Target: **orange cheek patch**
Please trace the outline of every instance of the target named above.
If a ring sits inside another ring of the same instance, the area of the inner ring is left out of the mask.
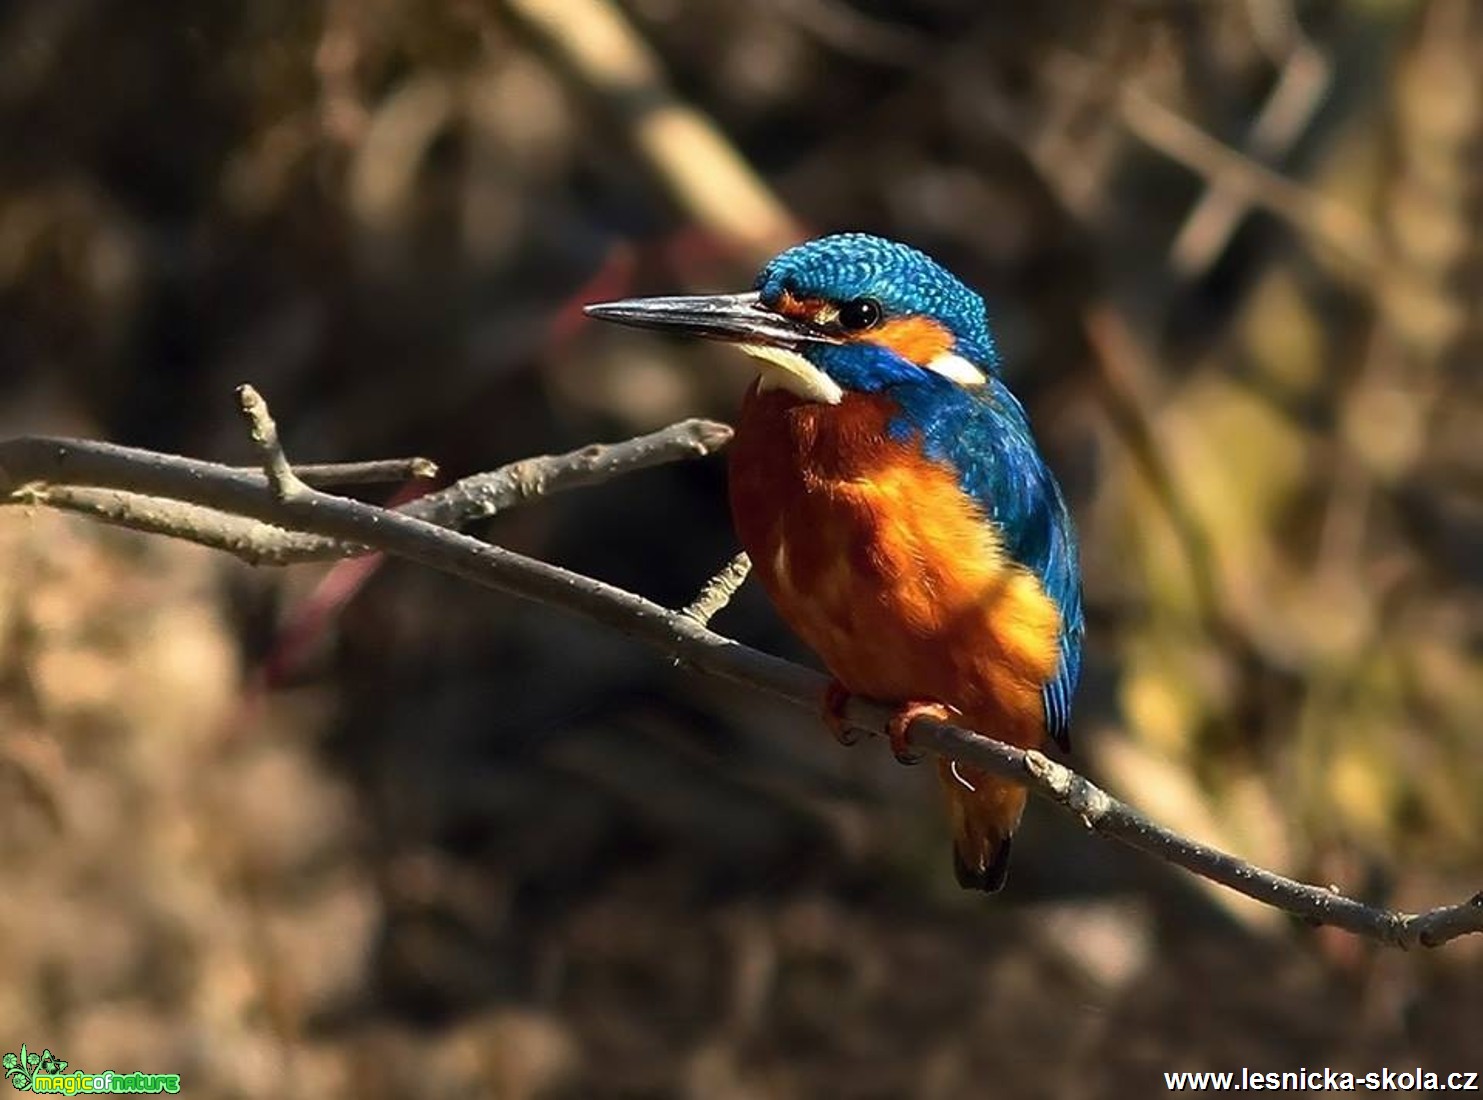
[[[890,321],[865,335],[864,339],[885,347],[907,361],[920,366],[925,366],[950,350],[953,345],[953,338],[947,329],[932,319],[924,317],[907,317]]]

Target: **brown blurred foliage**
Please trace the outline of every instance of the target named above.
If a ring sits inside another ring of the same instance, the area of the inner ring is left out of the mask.
[[[247,462],[229,391],[249,379],[272,398],[291,455],[306,461],[427,453],[452,474],[732,407],[747,374],[723,352],[582,327],[581,300],[684,287],[738,287],[787,225],[882,232],[924,246],[986,292],[1007,363],[1081,520],[1093,623],[1075,760],[1153,816],[1259,863],[1407,909],[1463,898],[1483,887],[1483,682],[1479,663],[1483,390],[1483,13],[1468,0],[1051,0],[1033,6],[977,0],[650,0],[111,4],[98,0],[11,0],[0,22],[0,431],[63,431]],[[48,1046],[77,1067],[178,1071],[199,1095],[859,1097],[1108,1096],[1158,1091],[1162,1069],[1481,1068],[1478,946],[1408,957],[1302,929],[1038,816],[1028,822],[1010,891],[992,901],[955,892],[926,780],[865,747],[851,753],[757,699],[683,677],[620,640],[396,564],[373,570],[345,601],[344,571],[260,572],[190,549],[9,508],[0,518],[0,1049]],[[488,537],[681,604],[732,551],[718,462],[660,470],[497,520]],[[747,589],[718,625],[752,643],[800,655],[756,593]]]

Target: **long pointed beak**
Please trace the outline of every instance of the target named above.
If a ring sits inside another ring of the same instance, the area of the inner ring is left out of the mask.
[[[805,343],[840,344],[841,340],[803,321],[785,317],[762,306],[757,292],[739,294],[640,298],[587,305],[584,310],[588,316],[635,327],[680,333],[736,343],[779,347],[792,350]]]

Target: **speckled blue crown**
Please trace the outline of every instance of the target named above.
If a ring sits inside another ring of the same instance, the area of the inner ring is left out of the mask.
[[[955,352],[982,367],[998,371],[998,355],[988,325],[984,300],[939,264],[916,248],[868,234],[848,233],[818,238],[785,251],[768,263],[754,284],[765,302],[773,305],[785,291],[799,298],[817,297],[839,302],[863,296],[876,299],[889,316],[926,315],[945,323],[957,341]]]

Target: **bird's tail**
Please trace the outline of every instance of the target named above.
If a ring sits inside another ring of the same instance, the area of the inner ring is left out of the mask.
[[[940,757],[938,762],[939,774],[948,806],[953,839],[954,867],[958,883],[964,888],[993,893],[1003,886],[1007,878],[1012,838],[1020,820],[1027,798],[1025,788],[966,765]]]

